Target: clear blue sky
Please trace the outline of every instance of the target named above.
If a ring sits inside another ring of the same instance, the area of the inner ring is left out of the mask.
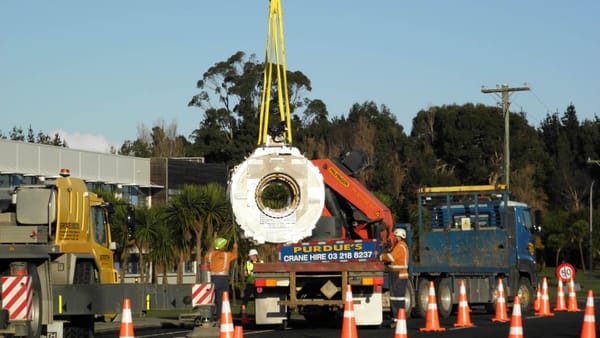
[[[311,79],[313,90],[310,97],[324,100],[331,115],[347,114],[352,104],[369,100],[388,106],[408,133],[416,113],[433,105],[473,102],[496,105],[497,96],[480,93],[482,85],[491,88],[504,83],[513,86],[530,85],[532,92],[517,92],[511,96],[511,111],[525,111],[531,125],[537,127],[547,113],[564,112],[569,103],[574,103],[581,120],[600,114],[600,2],[596,0],[568,1],[549,0],[515,1],[399,1],[283,0],[287,69],[301,71]],[[6,135],[14,125],[49,132],[61,130],[72,147],[95,149],[106,142],[120,146],[124,140],[137,138],[137,125],[152,126],[156,121],[177,122],[179,133],[187,136],[198,126],[202,116],[199,108],[187,108],[188,101],[196,92],[195,83],[212,64],[224,60],[239,50],[262,57],[265,49],[268,0],[166,1],[32,1],[2,0],[0,5],[0,129]]]

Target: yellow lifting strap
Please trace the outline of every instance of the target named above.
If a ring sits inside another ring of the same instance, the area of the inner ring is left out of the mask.
[[[258,141],[258,145],[263,145],[267,142],[267,138],[269,126],[269,118],[273,73],[273,67],[276,71],[277,99],[280,116],[280,122],[285,122],[286,129],[284,137],[287,143],[291,143],[292,139],[291,120],[286,73],[284,41],[282,14],[280,0],[270,0],[269,12],[268,33],[263,80],[263,90],[260,109],[260,121]]]

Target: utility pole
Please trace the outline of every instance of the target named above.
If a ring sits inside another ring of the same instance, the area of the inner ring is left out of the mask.
[[[506,84],[503,84],[500,88],[492,89],[488,89],[482,88],[481,92],[487,94],[494,93],[496,94],[501,93],[502,105],[502,111],[504,115],[505,135],[504,163],[505,183],[508,190],[510,181],[509,177],[510,175],[510,147],[509,120],[509,96],[510,92],[521,91],[528,91],[529,87],[525,86],[521,87],[510,87]]]
[[[594,274],[593,273],[593,248],[592,235],[593,213],[593,188],[595,181],[593,180],[590,186],[590,190],[589,203],[590,207],[589,216],[589,248],[590,252],[589,253],[589,267],[590,275]]]
[[[589,268],[590,274],[593,274],[593,242],[592,238],[593,224],[593,201],[592,197],[593,191],[593,186],[595,182],[596,181],[592,181],[590,188],[590,214],[589,219],[590,217],[589,232]],[[600,166],[600,160],[593,160],[589,158],[587,160],[588,165],[589,164],[594,164],[594,163],[599,166]]]

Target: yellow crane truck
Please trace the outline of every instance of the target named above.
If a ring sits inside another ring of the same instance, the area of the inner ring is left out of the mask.
[[[61,170],[60,177],[46,180],[43,184],[20,186],[10,193],[11,200],[0,214],[0,273],[2,277],[0,320],[0,336],[54,337],[94,337],[94,320],[101,314],[120,312],[123,297],[127,297],[137,304],[149,306],[150,294],[160,292],[145,285],[132,285],[118,284],[118,273],[114,266],[113,255],[117,245],[112,241],[108,213],[114,208],[97,195],[88,190],[83,180],[70,177],[68,170]],[[177,307],[186,308],[189,303],[186,292],[191,294],[191,288],[185,286],[175,299],[158,299],[164,301],[159,307],[166,308],[165,303],[170,303]],[[134,230],[134,222],[128,222],[128,230]]]

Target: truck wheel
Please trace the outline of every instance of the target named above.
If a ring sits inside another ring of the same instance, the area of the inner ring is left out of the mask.
[[[428,305],[429,285],[429,280],[422,278],[424,279],[419,279],[417,286],[416,305],[413,311],[416,317],[422,318],[426,317]]]
[[[415,291],[410,280],[407,283],[405,299],[405,306],[406,314],[407,318],[410,318],[412,312],[415,304]]]
[[[97,280],[93,263],[90,261],[78,261],[76,264],[74,274],[74,279],[73,284],[97,284]]]
[[[494,281],[494,282],[493,286],[490,286],[490,291],[491,293],[489,302],[484,305],[487,314],[495,314],[496,312],[497,303],[498,283],[498,279],[502,278],[500,277],[496,277]]]
[[[64,338],[94,338],[94,320],[93,316],[74,316],[68,319],[71,321],[63,327],[64,333]]]
[[[452,312],[453,307],[451,279],[449,278],[444,278],[437,280],[436,290],[437,306],[439,315],[441,318],[445,318],[449,317]]]
[[[64,328],[64,338],[87,337],[93,337],[94,331],[94,320],[93,316],[76,316],[69,318],[69,323],[65,324]],[[75,266],[74,277],[73,284],[97,284],[98,281],[96,277],[94,265],[91,261],[78,261]]]
[[[40,337],[42,328],[42,296],[40,279],[37,271],[37,267],[31,263],[27,263],[27,267],[28,273],[32,280],[32,304],[31,313],[32,319],[30,325],[32,337]]]
[[[529,279],[525,277],[521,277],[519,280],[519,287],[517,293],[520,299],[521,305],[522,310],[528,310],[532,307],[533,301],[532,302],[533,296],[533,289],[531,283]]]

